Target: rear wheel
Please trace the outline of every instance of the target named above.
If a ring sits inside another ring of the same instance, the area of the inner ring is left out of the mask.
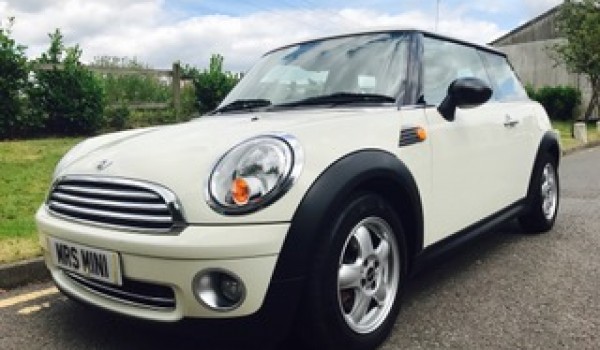
[[[553,227],[558,211],[560,195],[559,180],[556,161],[550,154],[546,154],[541,158],[534,171],[533,176],[532,187],[528,196],[529,208],[526,214],[519,218],[519,222],[524,229],[530,232],[547,232]]]
[[[309,280],[309,291],[305,299],[303,310],[305,320],[301,326],[304,330],[304,340],[314,348],[323,349],[373,349],[383,342],[390,333],[399,310],[401,296],[406,274],[406,250],[404,236],[400,222],[390,205],[380,196],[373,194],[362,194],[349,201],[334,221],[330,238],[326,243],[319,245],[318,252]]]

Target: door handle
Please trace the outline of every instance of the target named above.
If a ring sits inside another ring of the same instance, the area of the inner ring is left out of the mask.
[[[505,121],[503,125],[508,128],[511,128],[516,126],[519,122],[518,120],[514,119],[509,115],[506,115],[505,117]]]

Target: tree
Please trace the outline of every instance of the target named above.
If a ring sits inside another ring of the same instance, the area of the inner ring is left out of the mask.
[[[14,18],[8,18],[8,25],[5,27],[0,26],[0,138],[19,136],[28,126],[27,119],[23,116],[25,100],[24,91],[27,84],[29,71],[25,51],[26,47],[22,45],[17,44],[11,36],[11,29],[14,22]]]
[[[585,113],[586,121],[591,115],[594,108],[598,105],[600,88],[600,0],[566,0],[562,6],[557,18],[557,28],[560,35],[568,40],[564,43],[558,44],[554,46],[558,61],[564,63],[571,72],[586,75],[589,79],[592,89],[592,97]]]
[[[73,135],[94,133],[102,127],[104,105],[102,85],[95,75],[79,62],[82,52],[78,45],[71,47],[65,47],[62,33],[58,29],[50,35],[50,46],[47,52],[43,53],[36,63],[34,84],[29,90],[29,96],[32,104],[45,121],[47,133]]]
[[[215,109],[218,105],[237,83],[241,77],[232,73],[223,71],[223,56],[217,54],[213,54],[210,59],[209,69],[199,72],[194,68],[184,67],[184,76],[191,76],[193,80],[200,113],[204,113]]]

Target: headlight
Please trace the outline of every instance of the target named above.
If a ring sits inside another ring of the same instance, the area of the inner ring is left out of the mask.
[[[270,204],[283,195],[293,184],[300,172],[303,158],[302,150],[297,140],[292,135],[265,135],[250,139],[234,147],[218,160],[208,180],[207,191],[206,195],[208,204],[216,211],[225,214],[238,215],[253,212]]]

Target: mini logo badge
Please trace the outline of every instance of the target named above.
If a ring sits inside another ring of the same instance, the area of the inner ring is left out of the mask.
[[[107,159],[105,159],[101,161],[96,165],[96,167],[98,171],[102,171],[109,167],[112,163],[113,162]]]

